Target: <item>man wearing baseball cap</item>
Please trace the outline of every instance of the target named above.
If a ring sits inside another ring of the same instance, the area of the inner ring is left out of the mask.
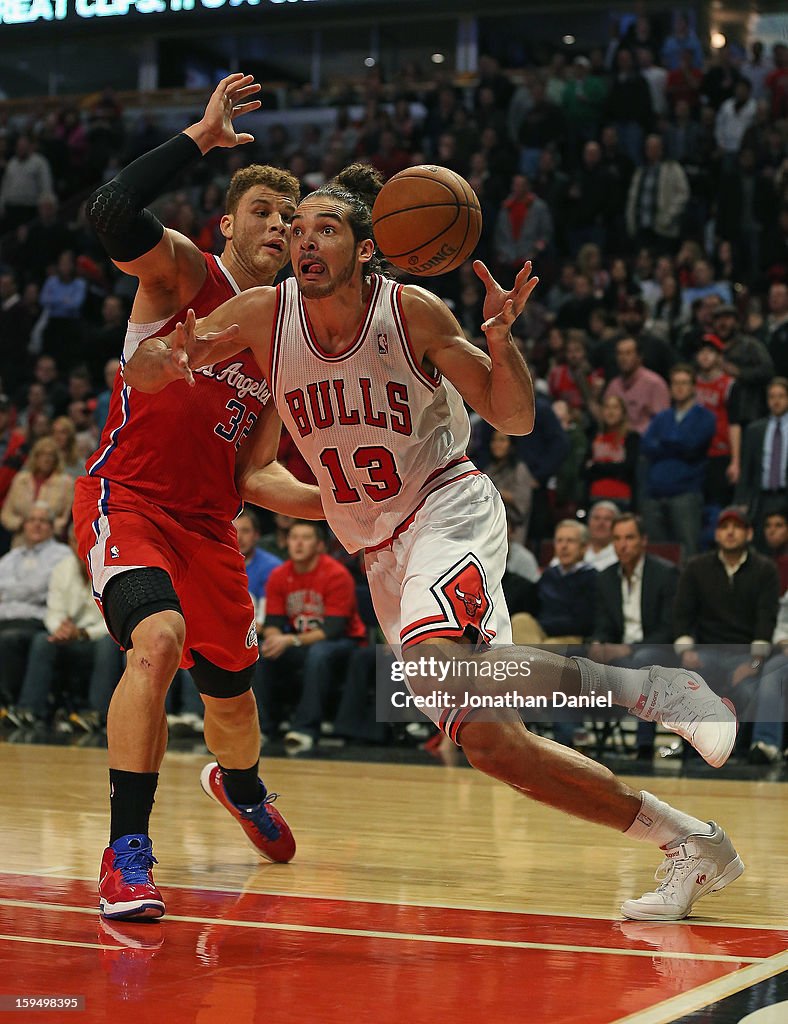
[[[745,679],[756,675],[769,652],[778,612],[779,580],[775,563],[750,548],[753,533],[751,522],[745,510],[738,506],[729,506],[720,511],[715,530],[716,549],[690,559],[680,577],[676,599],[674,619],[677,636],[674,646],[684,669],[702,671],[713,689],[721,696],[728,696],[741,711],[751,695],[750,689],[738,685]]]
[[[728,504],[732,496],[732,486],[738,478],[739,455],[738,446],[733,470],[728,403],[734,383],[733,377],[722,370],[724,343],[716,334],[709,332],[702,335],[700,346],[694,359],[697,370],[696,385],[696,402],[714,414],[716,421],[716,429],[708,450],[704,493],[705,503],[720,506]]]

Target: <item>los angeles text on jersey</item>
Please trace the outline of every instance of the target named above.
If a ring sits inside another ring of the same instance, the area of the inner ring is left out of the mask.
[[[325,379],[285,392],[284,397],[301,438],[306,437],[315,430],[327,429],[336,426],[355,426],[361,423],[410,437],[413,432],[407,384],[389,380],[385,385],[385,393],[368,377],[353,378]]]
[[[226,383],[237,392],[239,398],[243,399],[247,397],[257,398],[264,406],[270,398],[269,386],[265,380],[252,377],[243,372],[243,362],[234,362],[217,370],[215,364],[199,368],[195,372],[204,376]]]

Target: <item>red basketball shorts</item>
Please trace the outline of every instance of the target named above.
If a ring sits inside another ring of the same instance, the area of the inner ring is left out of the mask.
[[[239,671],[256,662],[258,653],[254,609],[249,593],[244,560],[238,548],[234,525],[213,519],[171,513],[138,497],[131,489],[101,478],[85,476],[78,479],[75,486],[74,520],[80,556],[86,560],[95,597],[100,607],[104,589],[111,578],[135,568],[160,568],[168,572],[182,608],[187,629],[181,668],[189,668],[193,664],[192,649],[214,664],[229,671]]]

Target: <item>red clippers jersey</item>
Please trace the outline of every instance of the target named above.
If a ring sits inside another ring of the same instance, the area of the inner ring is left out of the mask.
[[[142,497],[171,512],[231,520],[242,505],[234,480],[237,448],[253,426],[269,396],[267,384],[249,349],[226,361],[195,371],[195,385],[192,389],[185,380],[173,382],[157,394],[145,394],[125,384],[120,372],[116,375],[108,417],[98,450],[86,462],[88,474],[129,487]],[[240,290],[217,256],[204,254],[207,272],[203,285],[188,305],[166,321],[150,324],[129,324],[121,362],[121,371],[144,339],[167,334],[185,318],[187,308],[193,308],[197,317],[204,317]]]
[[[714,380],[709,381],[698,378],[696,382],[696,399],[699,404],[714,413],[716,420],[716,429],[707,453],[709,457],[730,455],[730,442],[728,408],[727,404],[734,378],[724,373]]]

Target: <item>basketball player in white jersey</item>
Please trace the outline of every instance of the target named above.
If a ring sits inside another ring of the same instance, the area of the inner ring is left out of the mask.
[[[510,623],[501,588],[507,548],[504,506],[492,483],[466,459],[469,423],[463,400],[501,432],[521,435],[533,429],[534,405],[531,376],[509,333],[537,282],[528,262],[505,292],[480,262],[473,265],[486,290],[483,328],[490,356],[469,344],[446,305],[421,287],[399,285],[372,271],[376,254],[369,212],[380,181],[373,169],[355,164],[301,202],[292,221],[291,258],[295,276],[278,287],[246,291],[195,324],[193,313],[163,341],[198,367],[249,346],[268,376],[278,411],[319,482],[325,513],[332,529],[350,552],[363,549],[374,606],[388,642],[410,653],[470,642],[497,645],[477,658],[501,657],[500,644],[511,644]],[[647,792],[635,793],[603,766],[570,749],[527,731],[516,710],[501,710],[494,721],[457,708],[429,714],[462,747],[472,765],[541,802],[662,847],[666,855],[657,889],[622,905],[624,915],[649,921],[683,919],[700,896],[721,889],[743,872],[743,864],[722,828],[671,807]],[[530,660],[529,694],[612,692],[614,701],[651,720],[659,720],[689,740],[710,763],[719,767],[729,756],[736,736],[736,718],[697,674],[662,668],[625,670],[522,648]],[[414,691],[434,689],[427,680],[410,680]],[[200,341],[210,332],[219,332],[218,341]]]

